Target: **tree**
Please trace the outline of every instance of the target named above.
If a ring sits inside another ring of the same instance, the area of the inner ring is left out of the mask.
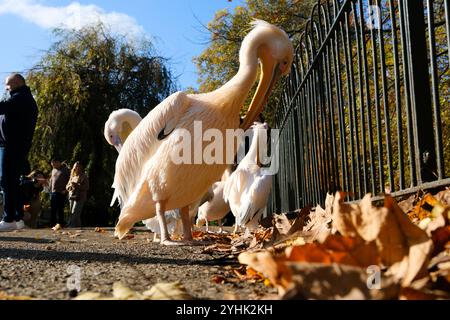
[[[144,116],[161,101],[175,90],[171,73],[166,65],[167,61],[156,55],[151,43],[145,40],[138,42],[132,42],[122,37],[110,34],[102,24],[84,28],[78,31],[54,30],[58,40],[49,50],[27,76],[29,85],[34,92],[39,108],[39,115],[30,158],[30,162],[33,168],[49,169],[49,160],[56,155],[63,158],[70,164],[78,160],[85,164],[90,180],[89,200],[85,207],[85,217],[94,217],[88,224],[100,224],[113,223],[118,210],[109,208],[109,204],[112,197],[112,185],[117,154],[115,150],[106,143],[103,134],[104,123],[112,111],[121,108],[130,108]]]

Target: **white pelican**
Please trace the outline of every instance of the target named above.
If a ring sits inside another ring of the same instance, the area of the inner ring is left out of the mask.
[[[107,142],[111,145],[113,145],[119,153],[123,144],[127,138],[136,126],[140,123],[142,119],[140,115],[136,112],[132,110],[128,109],[119,109],[111,113],[108,119],[105,124],[104,131],[104,135]]]
[[[243,40],[239,56],[240,66],[237,74],[222,87],[212,92],[201,94],[189,94],[178,92],[168,97],[151,111],[131,133],[123,146],[116,163],[116,170],[113,186],[115,190],[113,199],[118,198],[122,208],[115,233],[121,240],[135,222],[157,216],[161,227],[161,244],[172,245],[177,243],[170,240],[164,215],[165,210],[181,208],[184,241],[192,240],[191,225],[189,217],[189,206],[202,196],[213,183],[218,180],[227,167],[226,162],[208,164],[204,162],[176,163],[173,159],[179,157],[180,148],[184,141],[182,133],[189,132],[190,137],[194,137],[194,121],[200,121],[204,130],[215,128],[225,138],[227,129],[239,129],[239,112],[256,79],[259,60],[262,68],[260,82],[242,125],[243,130],[247,129],[261,112],[275,83],[281,75],[288,75],[292,63],[294,50],[291,41],[284,31],[266,22],[258,20],[253,22],[254,28]],[[200,145],[200,150],[204,151],[207,144],[203,141],[193,141],[193,147]]]
[[[259,162],[259,155],[265,155],[267,151],[267,135],[265,133],[268,129],[267,124],[257,123],[252,127],[253,135],[249,151],[239,164],[237,168],[226,181],[223,192],[225,201],[229,203],[232,212],[236,218],[235,233],[239,227],[245,227],[251,230],[256,228],[261,217],[265,209],[272,185],[272,176],[264,174]],[[262,146],[262,150],[257,149]]]
[[[229,204],[225,202],[223,195],[223,191],[225,182],[231,174],[231,169],[227,167],[227,169],[222,176],[221,181],[214,183],[211,188],[212,194],[211,199],[200,206],[198,210],[198,215],[196,223],[197,226],[202,226],[206,223],[206,231],[208,232],[209,225],[208,222],[211,221],[218,221],[220,229],[218,233],[222,232],[222,220],[227,214],[230,210]]]
[[[104,130],[104,134],[105,138],[109,144],[114,146],[119,153],[123,144],[126,140],[131,132],[135,129],[142,119],[138,113],[130,109],[119,109],[111,113],[108,119],[105,123]],[[179,220],[181,217],[178,209],[165,212],[165,216],[168,224],[168,228],[170,235],[180,233]],[[142,221],[146,226],[149,229],[156,235],[161,233],[159,226],[159,222],[156,217]],[[211,199],[212,197],[212,191],[209,191],[199,203],[194,204],[190,209],[190,216],[193,220],[198,210],[198,206]]]

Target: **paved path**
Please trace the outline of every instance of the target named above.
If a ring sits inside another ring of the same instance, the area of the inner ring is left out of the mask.
[[[236,260],[226,261],[219,259],[214,255],[201,253],[205,245],[182,247],[163,247],[151,241],[154,235],[142,230],[137,230],[133,238],[121,241],[114,239],[112,230],[108,229],[103,232],[96,232],[92,229],[75,230],[67,229],[56,232],[48,229],[24,230],[5,233],[0,233],[0,290],[9,295],[29,296],[39,299],[69,299],[74,292],[68,283],[77,271],[80,275],[81,293],[87,291],[101,292],[106,295],[111,295],[113,283],[119,281],[134,290],[141,292],[147,290],[156,283],[180,281],[190,295],[197,299],[255,299],[266,298],[275,293],[273,289],[266,288],[263,284],[244,281],[235,281],[223,284],[214,283],[211,279],[218,275],[223,275],[237,264]]]

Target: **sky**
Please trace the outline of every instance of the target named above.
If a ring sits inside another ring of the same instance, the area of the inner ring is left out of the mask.
[[[155,45],[159,55],[169,59],[169,64],[173,74],[177,77],[179,88],[184,89],[191,86],[197,89],[197,71],[192,59],[203,51],[207,45],[208,35],[202,24],[207,25],[213,18],[216,11],[227,8],[231,11],[237,6],[243,4],[243,0],[89,0],[0,0],[0,78],[5,78],[9,73],[26,71],[34,65],[55,40],[51,31],[54,27],[73,28],[78,28],[99,20],[108,25],[115,32],[131,38],[149,37]]]

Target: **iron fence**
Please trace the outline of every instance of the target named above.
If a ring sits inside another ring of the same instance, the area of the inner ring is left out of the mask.
[[[320,0],[314,7],[296,48],[295,60],[280,97],[274,126],[280,129],[280,169],[274,180],[269,210],[276,212],[291,211],[308,205],[323,203],[327,192],[342,190],[352,193],[352,200],[361,199],[367,192],[379,196],[387,187],[394,196],[411,193],[421,189],[449,185],[450,159],[450,73],[449,68],[450,46],[450,0]]]

